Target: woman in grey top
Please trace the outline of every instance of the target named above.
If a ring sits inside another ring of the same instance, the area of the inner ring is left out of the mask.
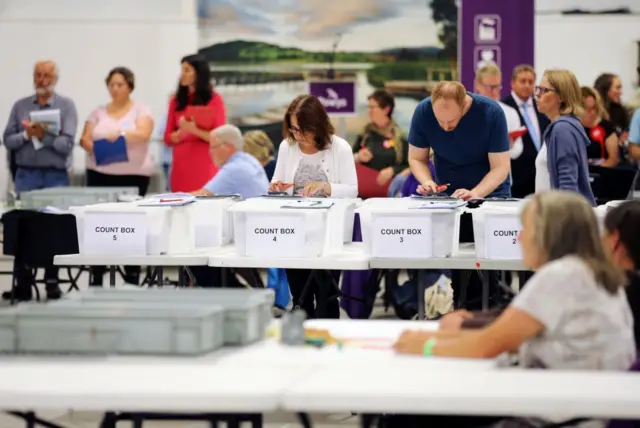
[[[506,352],[519,351],[520,364],[525,367],[537,367],[553,369],[626,370],[635,359],[636,353],[633,332],[633,318],[623,289],[626,279],[621,271],[614,267],[603,248],[594,211],[585,199],[576,193],[561,191],[548,191],[536,195],[526,204],[522,214],[523,231],[520,236],[524,263],[536,273],[510,305],[494,322],[479,330],[427,333],[405,332],[395,346],[399,352],[453,357],[492,358]]]

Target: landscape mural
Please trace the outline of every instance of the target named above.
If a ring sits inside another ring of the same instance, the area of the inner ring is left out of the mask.
[[[359,117],[347,119],[346,136],[351,142],[366,122],[366,98],[375,88],[385,88],[396,95],[395,119],[407,130],[415,105],[428,94],[431,86],[438,80],[456,78],[457,30],[457,8],[455,0],[278,0],[269,3],[259,0],[198,0],[200,52],[210,61],[217,89],[224,97],[230,121],[246,129],[258,127],[269,131],[272,136],[280,129],[285,107],[295,96],[306,92],[307,81],[330,78],[357,80]]]

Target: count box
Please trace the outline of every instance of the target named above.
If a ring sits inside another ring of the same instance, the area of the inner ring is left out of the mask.
[[[520,218],[521,208],[521,203],[515,203],[510,205],[494,206],[482,206],[472,211],[475,247],[476,257],[483,259],[514,260],[522,260],[522,254],[519,236],[522,229]]]
[[[369,254],[375,258],[420,259],[438,257],[450,257],[457,249],[461,209],[422,209],[417,207],[425,202],[409,198],[377,198],[367,200],[358,211],[361,223],[363,242]]]
[[[324,254],[328,233],[328,223],[329,213],[332,208],[326,209],[288,209],[281,207],[291,200],[275,198],[254,198],[249,200],[237,203],[230,207],[233,219],[236,252],[240,256],[263,258],[290,258],[319,257]]]

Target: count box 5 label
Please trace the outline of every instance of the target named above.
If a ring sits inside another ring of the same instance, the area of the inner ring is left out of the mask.
[[[278,257],[303,257],[305,253],[305,247],[306,227],[303,215],[260,214],[247,214],[246,229],[246,254],[250,257],[267,257],[271,258]]]
[[[432,226],[431,217],[427,215],[421,216],[415,216],[379,216],[373,219],[372,227],[372,256],[378,258],[405,258],[409,259],[424,258],[428,258],[432,256]]]
[[[487,249],[487,259],[494,259],[522,260],[522,255],[521,246],[519,240],[519,235],[522,229],[521,223],[518,215],[497,215],[495,216],[487,216],[485,224],[486,241]]]
[[[83,247],[84,254],[100,255],[142,256],[147,254],[147,215],[143,212],[133,212],[129,213],[115,212],[93,212],[87,211],[84,216]]]

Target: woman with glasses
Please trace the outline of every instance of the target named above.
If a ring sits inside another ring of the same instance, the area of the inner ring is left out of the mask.
[[[535,97],[539,111],[547,116],[552,122],[547,128],[543,135],[543,144],[536,159],[536,193],[550,189],[559,189],[577,192],[583,195],[592,205],[596,205],[589,179],[587,148],[590,142],[580,121],[584,111],[581,90],[576,78],[572,71],[561,69],[546,70],[540,83],[535,90]]]
[[[283,132],[285,139],[280,145],[274,174],[269,188],[270,192],[287,192],[308,197],[357,198],[358,184],[354,160],[351,147],[345,140],[334,135],[334,128],[323,106],[317,98],[309,95],[301,95],[294,99],[289,106],[284,117]],[[316,313],[316,306],[314,300],[318,301],[320,279],[311,282],[303,302],[299,302],[302,292],[311,274],[311,270],[297,269],[287,269],[287,276],[294,304],[305,310],[309,318],[320,317],[339,318],[339,306],[337,300],[326,302],[326,313]],[[340,273],[334,273],[332,278],[323,278],[328,288],[332,279],[337,282]]]

